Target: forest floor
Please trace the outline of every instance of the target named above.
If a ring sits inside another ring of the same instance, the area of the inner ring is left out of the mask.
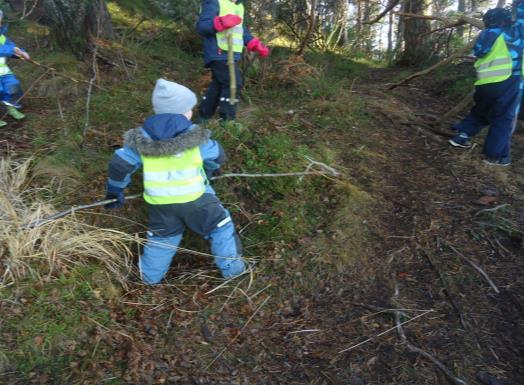
[[[524,262],[522,249],[524,220],[524,137],[517,130],[513,145],[514,164],[507,168],[494,168],[481,163],[482,137],[472,150],[459,150],[448,146],[446,125],[435,130],[435,122],[457,101],[448,95],[455,78],[434,75],[388,92],[386,84],[404,77],[406,70],[372,68],[335,55],[309,55],[306,62],[288,58],[288,51],[276,51],[270,65],[248,68],[259,77],[249,77],[237,125],[226,127],[210,126],[231,155],[227,171],[275,172],[304,170],[308,163],[304,155],[328,164],[342,173],[339,178],[216,181],[217,192],[235,217],[247,255],[254,265],[254,272],[223,285],[208,258],[187,250],[207,250],[204,242],[190,235],[163,285],[151,289],[133,279],[123,287],[95,264],[39,279],[29,277],[0,291],[0,384],[282,384],[341,385],[446,384],[450,381],[430,358],[414,351],[413,344],[431,355],[467,384],[483,384],[476,379],[480,371],[515,385],[524,383]],[[104,90],[93,92],[91,126],[83,148],[77,147],[85,116],[85,101],[72,86],[54,93],[56,79],[50,79],[27,98],[28,120],[0,131],[0,141],[18,154],[35,156],[34,182],[51,181],[58,191],[52,202],[59,207],[103,197],[106,163],[125,129],[138,125],[149,112],[149,93],[158,75],[176,79],[201,92],[209,79],[196,56],[166,47],[167,35],[161,46],[140,47],[140,56],[123,48],[123,55],[136,62],[142,71],[132,73],[101,63]],[[91,223],[143,234],[144,212],[140,202],[131,202],[111,218],[102,211],[78,216]],[[55,59],[69,71],[88,73],[89,65],[60,55]],[[408,344],[397,332],[394,309],[399,309]],[[31,70],[20,65],[20,73],[30,77]]]

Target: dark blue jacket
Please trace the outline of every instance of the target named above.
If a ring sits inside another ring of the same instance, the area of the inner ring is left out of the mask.
[[[227,52],[222,51],[218,46],[216,35],[216,31],[213,22],[215,17],[219,15],[219,4],[218,0],[202,0],[201,11],[196,27],[197,31],[204,39],[204,60],[206,68],[211,61],[227,61]],[[244,33],[243,35],[244,45],[247,45],[253,38],[245,24],[245,19],[244,22]],[[241,53],[235,53],[235,61],[239,61],[241,58]]]
[[[522,73],[522,62],[524,46],[524,0],[519,0],[513,3],[516,10],[516,18],[514,22],[511,26],[504,28],[488,28],[482,31],[477,39],[473,52],[477,58],[481,58],[488,54],[491,50],[493,45],[498,37],[502,33],[513,60],[513,76],[520,76]]]
[[[5,44],[1,45],[0,46],[0,57],[10,57],[14,56],[14,48],[16,47],[15,43],[6,37],[7,38]],[[6,25],[3,25],[0,29],[0,35],[6,35],[8,29]]]

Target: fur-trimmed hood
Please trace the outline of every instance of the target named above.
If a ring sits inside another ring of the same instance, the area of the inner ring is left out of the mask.
[[[149,136],[145,134],[145,130],[142,128],[131,129],[124,134],[124,145],[134,149],[142,155],[149,156],[162,156],[179,154],[184,151],[201,145],[209,141],[212,133],[207,129],[203,129],[195,125],[188,130],[172,138],[158,140],[154,140]]]

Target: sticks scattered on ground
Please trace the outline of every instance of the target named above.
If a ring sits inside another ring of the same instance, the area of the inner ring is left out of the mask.
[[[396,329],[399,326],[395,326],[384,331],[365,340],[359,343],[348,348],[342,350],[338,352],[339,354],[350,351],[373,340],[390,332]],[[408,320],[401,323],[401,326],[411,322],[428,314],[433,312],[435,311],[431,309],[424,312]],[[396,311],[396,313],[400,314],[400,311]]]
[[[444,244],[450,249],[457,255],[467,262],[476,270],[480,273],[489,284],[494,291],[498,294],[500,294],[500,290],[498,288],[490,278],[486,272],[470,259],[465,256],[452,245],[444,240]]]
[[[204,370],[207,371],[224,353],[240,336],[242,332],[260,310],[268,301],[271,297],[272,296],[268,296],[257,308],[244,325],[238,332],[234,338],[228,343],[226,347],[224,347],[220,353],[206,366]]]
[[[399,335],[403,344],[405,344],[409,351],[420,354],[434,363],[454,384],[459,385],[469,385],[465,381],[457,377],[440,361],[430,354],[409,342],[402,326],[407,322],[401,322],[401,313],[396,310],[395,315],[396,328]],[[398,284],[396,284],[394,298],[398,304],[399,289]]]

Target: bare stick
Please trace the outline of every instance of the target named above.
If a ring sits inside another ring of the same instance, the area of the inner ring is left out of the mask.
[[[348,348],[342,350],[338,352],[340,354],[354,349],[374,339],[384,335],[398,328],[397,327],[397,326],[390,328],[359,343]],[[401,325],[407,324],[432,312],[434,312],[434,310],[427,310],[427,311],[408,320],[403,322]]]
[[[412,344],[408,340],[402,327],[406,322],[401,323],[401,313],[397,311],[395,316],[396,324],[396,328],[399,335],[403,343],[405,344],[409,351],[417,353],[425,357],[434,363],[454,384],[459,385],[468,385],[465,381],[455,376],[448,368],[432,355]],[[399,291],[398,284],[395,284],[395,298],[398,304],[398,299]]]
[[[416,78],[424,75],[428,74],[438,68],[451,62],[457,58],[463,55],[472,49],[474,43],[472,41],[471,43],[459,50],[454,53],[447,58],[443,60],[424,70],[417,72],[413,74],[401,81],[393,84],[388,87],[389,91],[399,86],[403,85]]]
[[[476,216],[482,213],[490,212],[494,212],[499,210],[500,209],[510,206],[510,204],[503,204],[496,206],[492,208],[480,210],[476,213],[473,215]]]
[[[271,297],[272,296],[268,296],[258,307],[246,322],[236,335],[218,355],[206,366],[204,370],[207,371],[223,354],[240,336],[242,332],[259,311],[268,301]]]
[[[32,59],[23,59],[24,61],[45,69],[52,72],[57,76],[70,80],[76,83],[84,83],[89,85],[90,81],[85,80],[72,77],[59,71],[54,68],[38,62]],[[99,89],[103,89],[103,88],[97,85],[93,85]]]
[[[444,242],[450,249],[467,262],[484,277],[494,291],[498,294],[500,294],[500,290],[498,288],[493,282],[485,271],[476,264],[470,259],[465,256],[460,252],[452,245],[445,241]]]
[[[484,24],[482,20],[469,16],[465,15],[461,15],[455,19],[443,17],[435,15],[424,15],[408,13],[400,12],[396,12],[397,15],[404,17],[422,19],[431,20],[435,20],[447,23],[448,24],[462,22],[466,24],[469,24],[477,28],[482,29],[484,28]]]
[[[229,85],[230,89],[229,104],[233,106],[237,101],[236,99],[237,83],[235,67],[233,35],[232,31],[228,31],[227,34],[228,51],[227,58],[227,63],[229,71]]]
[[[75,206],[46,218],[40,220],[34,221],[22,226],[23,229],[35,228],[43,225],[52,221],[73,213],[77,211],[82,210],[93,208],[117,202],[119,200],[115,198],[96,202],[90,204]],[[126,200],[130,200],[138,198],[142,196],[142,194],[136,194],[129,196],[125,197]]]

